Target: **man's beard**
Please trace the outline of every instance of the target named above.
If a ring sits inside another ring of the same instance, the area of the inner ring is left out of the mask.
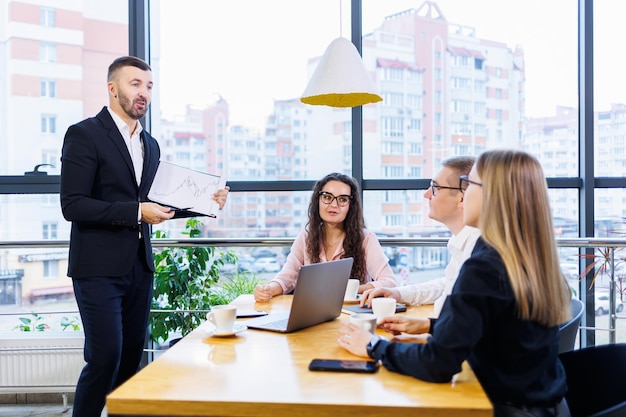
[[[120,105],[126,114],[137,121],[146,115],[148,107],[148,103],[146,99],[146,105],[141,109],[136,109],[134,105],[136,101],[132,101],[127,97],[119,92],[119,101]]]

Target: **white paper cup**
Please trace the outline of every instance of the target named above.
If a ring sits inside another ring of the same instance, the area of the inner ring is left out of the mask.
[[[355,300],[357,297],[360,281],[357,279],[349,279],[348,282],[345,293],[344,300]]]
[[[363,329],[372,333],[375,333],[376,329],[376,325],[377,319],[375,315],[370,313],[357,313],[351,315],[349,319],[350,322],[355,324]]]
[[[393,298],[378,297],[371,300],[371,304],[374,315],[377,317],[377,321],[380,322],[382,318],[394,315],[396,307],[396,300]]]
[[[210,312],[207,315],[207,320],[216,326],[216,333],[220,333],[224,334],[232,332],[235,321],[236,315],[236,306],[232,305],[218,305],[212,307]]]

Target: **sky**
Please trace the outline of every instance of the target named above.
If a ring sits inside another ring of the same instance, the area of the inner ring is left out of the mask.
[[[161,55],[161,90],[163,117],[183,113],[185,104],[207,105],[217,93],[231,104],[231,124],[241,123],[262,126],[273,105],[272,99],[287,99],[299,97],[304,90],[308,79],[307,59],[322,55],[327,45],[338,36],[349,37],[349,0],[263,0],[176,0],[160,0],[160,29]],[[478,38],[505,43],[511,49],[520,44],[525,52],[527,113],[531,117],[553,115],[556,105],[577,106],[577,0],[490,0],[438,0],[437,4],[449,22],[474,27]],[[597,25],[596,44],[604,45],[596,54],[596,108],[608,109],[612,103],[626,102],[626,88],[621,85],[619,54],[613,53],[622,47],[610,36],[621,23],[618,19],[624,16],[626,4],[623,0],[596,0],[596,18],[603,25]],[[379,26],[385,16],[422,5],[422,0],[363,0],[363,29],[366,34]]]

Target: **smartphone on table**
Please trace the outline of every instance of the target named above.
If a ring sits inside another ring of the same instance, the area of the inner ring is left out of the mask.
[[[309,370],[314,371],[346,372],[367,373],[375,373],[379,367],[377,362],[368,360],[348,360],[326,359],[313,359],[309,365]]]

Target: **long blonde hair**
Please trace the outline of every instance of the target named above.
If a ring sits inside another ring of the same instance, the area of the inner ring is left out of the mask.
[[[532,320],[547,326],[555,326],[567,321],[570,315],[569,308],[571,293],[560,269],[546,182],[541,166],[535,157],[522,151],[512,150],[495,150],[482,153],[476,161],[476,170],[483,183],[483,203],[479,221],[479,226],[484,240],[498,252],[504,262],[516,299],[519,317]]]

